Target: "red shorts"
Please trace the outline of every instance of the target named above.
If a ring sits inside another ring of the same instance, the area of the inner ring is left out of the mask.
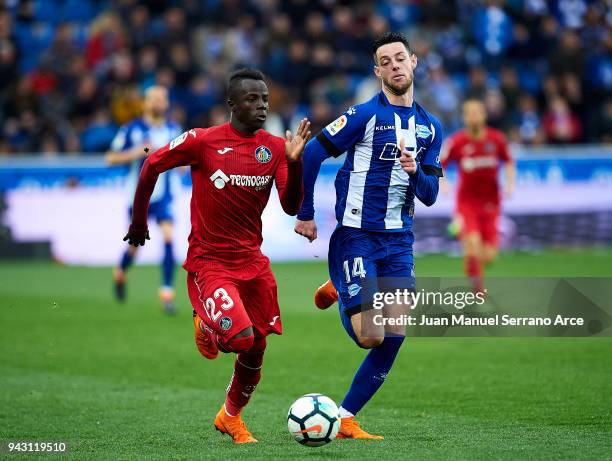
[[[499,207],[493,204],[473,204],[466,202],[458,206],[458,213],[461,218],[461,231],[462,235],[476,233],[480,235],[483,242],[489,245],[497,247],[498,242],[498,229]]]
[[[191,303],[197,314],[202,318],[206,325],[215,331],[221,338],[228,340],[244,329],[252,326],[256,335],[265,336],[272,333],[282,335],[282,326],[278,302],[276,281],[270,267],[268,258],[242,269],[238,269],[225,267],[221,264],[196,272],[189,272],[187,279],[188,291]]]

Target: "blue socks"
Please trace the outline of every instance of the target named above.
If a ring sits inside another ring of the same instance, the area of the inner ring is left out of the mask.
[[[390,370],[404,340],[404,336],[386,336],[382,344],[370,350],[355,375],[348,392],[340,406],[355,416],[372,397],[382,385],[387,375]]]
[[[173,252],[173,246],[171,242],[166,242],[164,245],[164,252],[161,264],[162,280],[162,286],[165,287],[172,288],[173,284],[175,269],[175,260]],[[119,266],[120,269],[125,272],[132,264],[134,258],[127,249],[123,254]]]
[[[126,250],[121,258],[119,266],[121,270],[125,272],[131,265],[133,261],[133,257],[128,250]]]
[[[175,269],[175,260],[174,258],[172,242],[166,242],[164,245],[164,253],[161,265],[162,273],[162,286],[170,288],[173,286],[173,282]]]

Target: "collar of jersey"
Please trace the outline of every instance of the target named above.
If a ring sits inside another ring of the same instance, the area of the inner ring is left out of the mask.
[[[384,91],[381,90],[379,94],[383,103],[383,105],[389,106],[399,111],[406,112],[412,112],[414,108],[415,103],[413,99],[413,101],[412,106],[400,106],[391,104],[388,99],[384,92]]]
[[[238,130],[231,125],[231,122],[228,122],[227,124],[230,130],[235,134],[241,137],[248,138],[250,138],[255,137],[256,133],[252,134],[245,133]]]

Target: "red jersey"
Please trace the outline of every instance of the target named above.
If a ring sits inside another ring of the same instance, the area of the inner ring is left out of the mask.
[[[191,217],[192,228],[189,238],[189,247],[184,267],[188,272],[198,272],[206,261],[220,262],[225,265],[236,266],[255,261],[261,254],[262,232],[261,215],[268,201],[273,182],[275,182],[283,209],[290,215],[295,215],[299,210],[303,197],[301,160],[288,163],[285,156],[285,140],[260,129],[252,136],[238,131],[228,123],[216,127],[191,129],[148,157],[143,166],[135,196],[132,226],[137,229],[146,229],[148,201],[158,175],[164,171],[177,166],[190,165],[192,180]]]
[[[441,161],[444,168],[453,161],[457,163],[459,172],[459,181],[457,198],[458,202],[466,201],[479,202],[492,202],[499,204],[500,199],[498,173],[498,168],[501,163],[512,161],[505,137],[501,131],[487,127],[483,139],[471,139],[465,130],[461,130],[447,139]]]

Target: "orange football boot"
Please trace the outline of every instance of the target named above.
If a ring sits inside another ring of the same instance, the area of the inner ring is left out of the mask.
[[[320,309],[327,309],[338,300],[338,293],[329,278],[325,283],[318,287],[315,293],[314,300],[316,306]]]
[[[218,348],[213,339],[210,332],[205,327],[202,320],[194,310],[193,316],[195,331],[195,341],[198,351],[206,358],[211,360],[216,359],[219,353]]]
[[[373,435],[368,433],[362,429],[357,421],[355,421],[354,417],[346,417],[341,419],[341,425],[336,438],[368,439],[382,440],[385,437],[378,435]]]
[[[248,430],[244,422],[239,414],[235,416],[229,416],[225,410],[225,405],[223,405],[217,414],[214,421],[214,425],[217,430],[230,436],[231,436],[235,444],[256,443],[257,441]]]

